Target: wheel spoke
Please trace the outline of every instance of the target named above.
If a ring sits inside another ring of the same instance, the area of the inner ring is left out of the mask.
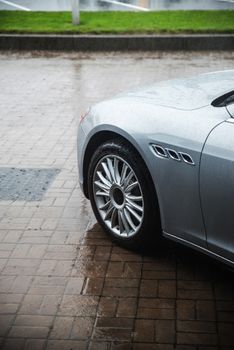
[[[128,214],[128,210],[125,208],[124,210],[125,216],[127,220],[128,223],[133,230],[137,229],[136,228],[136,227],[133,222],[129,213]]]
[[[109,170],[108,167],[105,162],[102,162],[101,164],[103,168],[103,169],[105,172],[107,177],[111,184],[112,181],[112,178]]]
[[[114,207],[110,201],[110,203],[109,208],[107,210],[105,214],[104,220],[106,220],[110,218],[113,210],[114,208]]]
[[[99,181],[95,181],[94,184],[101,189],[105,191],[109,191],[109,187],[101,182]]]
[[[130,232],[130,229],[123,210],[122,212],[121,210],[121,214],[123,225],[127,234],[128,236]]]
[[[113,211],[112,210],[111,221],[111,228],[114,228],[116,226],[117,214],[117,210],[115,207]]]
[[[96,194],[95,192],[96,196],[102,196],[110,198],[110,196],[108,192],[104,192],[99,190],[98,192],[97,190]]]
[[[134,216],[139,223],[141,222],[141,218],[135,211],[135,210],[127,205],[126,206],[126,207],[130,213]]]
[[[129,185],[131,180],[134,175],[133,171],[131,169],[130,171],[126,178],[125,177],[124,185],[123,183],[125,190]]]
[[[125,179],[127,173],[128,167],[124,162],[123,164],[121,174],[120,180],[120,184],[122,185]]]
[[[121,212],[119,209],[118,212],[118,222],[120,234],[121,234],[125,231],[124,230],[121,214]]]
[[[113,182],[116,182],[115,176],[114,169],[112,162],[113,161],[109,158],[107,158],[107,162],[108,166],[112,179]]]
[[[127,187],[125,190],[127,192],[131,192],[135,187],[139,185],[137,181],[136,181],[132,183],[128,186]]]
[[[127,198],[133,201],[143,201],[143,200],[142,196],[136,196],[128,194],[127,193],[126,198]]]
[[[109,206],[111,202],[110,200],[100,206],[99,207],[100,210],[106,210]]]
[[[114,159],[114,169],[115,179],[117,184],[120,184],[120,176],[118,168],[119,162],[119,160],[115,158]]]
[[[135,209],[141,212],[142,214],[143,210],[142,206],[137,205],[136,203],[128,198],[126,198],[127,205],[134,209]]]
[[[106,179],[99,170],[97,173],[97,174],[100,180],[109,188],[111,187],[111,182]]]

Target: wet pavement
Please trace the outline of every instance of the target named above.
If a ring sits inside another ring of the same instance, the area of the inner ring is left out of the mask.
[[[82,194],[78,186],[76,156],[76,132],[79,115],[92,103],[143,83],[233,67],[234,53],[177,53],[95,54],[29,54],[0,54],[0,102],[1,106],[0,121],[0,169],[14,169],[17,174],[23,169],[36,176],[38,170],[57,169],[38,201],[27,197],[1,198],[0,205],[0,349],[95,350],[153,350],[230,350],[234,348],[234,289],[233,274],[212,260],[188,249],[165,241],[161,247],[151,251],[133,252],[120,248],[111,242],[94,219],[89,203]],[[20,179],[13,184],[19,190],[23,180],[20,174]],[[35,191],[31,184],[30,191]]]
[[[86,11],[91,11],[126,10],[135,11],[158,10],[187,10],[228,9],[234,9],[234,0],[169,0],[80,0],[80,9]],[[9,10],[16,10],[49,11],[70,11],[72,0],[9,0],[0,0],[0,9]]]

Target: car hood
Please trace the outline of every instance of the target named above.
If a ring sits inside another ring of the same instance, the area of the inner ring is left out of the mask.
[[[183,110],[192,110],[204,107],[211,104],[214,99],[234,89],[234,70],[229,70],[227,71],[215,72],[203,74],[187,79],[176,79],[158,83],[133,90],[117,96],[116,98],[135,98],[136,100],[144,100],[144,102]]]

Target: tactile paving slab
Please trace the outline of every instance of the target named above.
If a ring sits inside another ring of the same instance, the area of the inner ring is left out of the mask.
[[[42,200],[43,196],[57,175],[60,171],[60,169],[52,168],[16,168],[0,167],[0,200],[10,200],[33,201],[38,201]]]

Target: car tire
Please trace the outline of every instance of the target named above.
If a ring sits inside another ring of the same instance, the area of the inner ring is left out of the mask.
[[[142,244],[150,241],[159,237],[159,232],[161,234],[159,212],[154,187],[148,171],[144,163],[132,146],[119,139],[105,142],[98,147],[91,159],[88,171],[88,186],[89,196],[94,213],[98,221],[105,231],[110,235],[112,239],[120,244],[129,248],[137,248]]]

